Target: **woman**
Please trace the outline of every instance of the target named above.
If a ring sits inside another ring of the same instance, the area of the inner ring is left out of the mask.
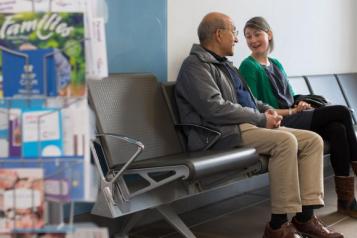
[[[251,51],[251,55],[244,60],[241,64],[239,70],[241,74],[257,99],[261,100],[277,109],[278,114],[285,116],[281,124],[288,127],[311,130],[318,133],[326,140],[330,142],[331,163],[335,174],[335,181],[339,212],[357,219],[357,205],[354,193],[354,177],[350,175],[350,164],[357,176],[357,142],[350,113],[347,107],[340,105],[327,106],[313,109],[311,105],[303,101],[294,105],[294,93],[292,88],[287,79],[287,75],[278,60],[268,57],[269,53],[273,50],[273,33],[269,25],[265,19],[261,17],[254,17],[247,22],[244,28],[244,34],[247,44]]]

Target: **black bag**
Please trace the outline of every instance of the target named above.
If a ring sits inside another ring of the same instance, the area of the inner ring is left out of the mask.
[[[300,101],[304,101],[308,103],[313,107],[316,108],[323,107],[331,104],[330,102],[326,100],[326,98],[320,95],[311,94],[307,95],[301,95],[299,94],[294,96],[294,105],[297,105]]]

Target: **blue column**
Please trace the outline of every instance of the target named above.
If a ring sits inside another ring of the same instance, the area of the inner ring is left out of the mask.
[[[109,19],[106,28],[106,32],[109,69],[109,73],[120,72],[149,72],[154,74],[161,81],[167,81],[167,0],[107,0],[109,12]]]

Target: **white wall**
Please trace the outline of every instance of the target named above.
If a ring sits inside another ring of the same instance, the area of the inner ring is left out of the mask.
[[[275,49],[271,56],[278,58],[284,65],[288,75],[303,75],[336,73],[357,72],[357,0],[351,0],[168,0],[168,80],[175,80],[183,59],[187,56],[193,43],[198,41],[196,30],[203,16],[212,11],[220,11],[232,17],[240,33],[239,42],[235,50],[235,56],[231,58],[237,66],[250,53],[242,33],[242,28],[247,20],[255,16],[263,16],[269,21],[274,33]]]

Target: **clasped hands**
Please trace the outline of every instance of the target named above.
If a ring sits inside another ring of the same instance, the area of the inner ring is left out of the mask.
[[[280,127],[281,121],[283,117],[279,115],[278,114],[275,110],[271,109],[269,109],[264,112],[264,113],[266,117],[266,128],[271,129]]]

